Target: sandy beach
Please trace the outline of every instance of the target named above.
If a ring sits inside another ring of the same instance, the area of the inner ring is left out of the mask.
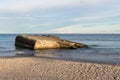
[[[118,65],[100,64],[94,63],[80,62],[70,61],[60,60],[52,59],[42,58],[28,57],[25,57],[21,58],[0,58],[0,80],[120,80],[120,66]]]

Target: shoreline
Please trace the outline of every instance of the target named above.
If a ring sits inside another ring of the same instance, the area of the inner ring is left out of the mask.
[[[18,58],[22,58],[20,59],[25,58],[39,58],[44,59],[48,59],[52,60],[50,59],[55,60],[61,60],[66,61],[77,62],[90,63],[100,64],[107,65],[115,65],[120,66],[120,63],[116,62],[104,61],[106,62],[101,61],[97,61],[91,60],[82,59],[76,60],[77,59],[72,59],[58,58],[53,57],[39,56],[35,56],[31,55],[33,56],[10,56],[0,57],[0,59],[7,59]],[[50,56],[50,55],[49,54],[49,56]]]
[[[119,80],[120,78],[120,65],[105,64],[101,63],[95,63],[80,61],[79,62],[73,61],[63,60],[53,59],[32,57],[16,57],[12,58],[8,57],[10,58],[0,58],[0,79],[11,80],[15,79],[20,80],[25,80],[23,79],[31,80],[35,79],[39,80],[89,80],[87,79],[96,80]]]

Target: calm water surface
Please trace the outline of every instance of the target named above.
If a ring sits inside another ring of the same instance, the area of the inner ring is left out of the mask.
[[[73,49],[74,50],[64,49],[55,49],[39,50],[35,51],[27,49],[21,48],[16,47],[14,46],[15,38],[17,35],[18,34],[0,34],[0,57],[20,57],[25,56],[29,57],[30,56],[39,57],[56,58],[60,59],[75,60],[77,61],[82,60],[90,61],[105,62],[117,63],[120,64],[120,34],[54,34],[52,35],[58,36],[64,39],[65,39],[82,43],[86,44],[90,47],[89,48]],[[41,34],[36,34],[39,35]]]

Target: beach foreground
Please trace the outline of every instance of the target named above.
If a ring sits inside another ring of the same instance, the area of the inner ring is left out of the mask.
[[[0,58],[0,80],[120,80],[120,66],[116,65],[103,64],[91,63],[81,62],[67,61],[63,60],[49,59],[45,58],[27,57],[25,58]]]

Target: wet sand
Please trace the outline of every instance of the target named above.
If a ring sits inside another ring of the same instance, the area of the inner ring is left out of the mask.
[[[72,61],[60,60],[44,58],[30,57],[24,57],[22,58],[0,58],[0,80],[120,80],[120,65],[100,64],[96,63],[78,62]]]

